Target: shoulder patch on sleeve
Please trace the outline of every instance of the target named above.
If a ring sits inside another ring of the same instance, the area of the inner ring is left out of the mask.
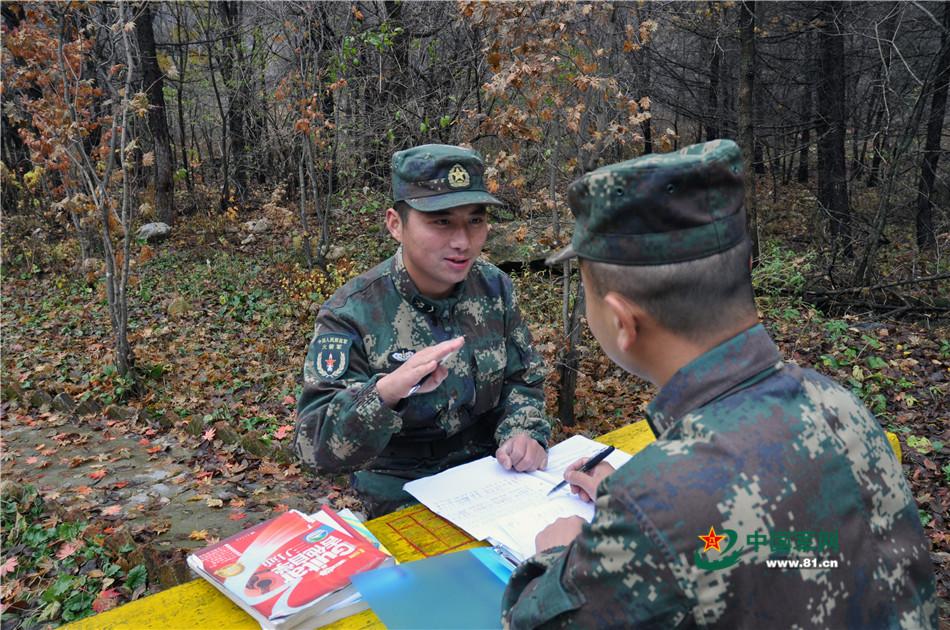
[[[314,341],[315,359],[315,369],[320,378],[326,380],[336,380],[346,372],[349,366],[349,356],[352,340],[349,336],[338,333],[325,333],[316,337]]]

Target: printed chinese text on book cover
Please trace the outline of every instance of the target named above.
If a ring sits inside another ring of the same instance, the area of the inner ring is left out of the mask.
[[[288,616],[305,608],[316,600],[348,585],[350,576],[376,566],[386,557],[364,540],[357,540],[339,531],[329,524],[311,521],[298,512],[289,511],[276,518],[249,529],[195,554],[206,572],[231,592],[270,620]]]

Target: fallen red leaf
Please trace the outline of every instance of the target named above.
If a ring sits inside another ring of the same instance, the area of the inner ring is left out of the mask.
[[[275,432],[273,437],[277,440],[281,440],[294,430],[294,425],[281,425]]]
[[[119,593],[116,589],[107,589],[99,593],[99,594],[92,604],[93,610],[98,613],[108,610],[116,606]]]
[[[80,544],[72,542],[67,542],[62,544],[56,553],[56,558],[62,560],[70,556],[74,553],[80,548]]]
[[[102,509],[102,515],[107,516],[111,516],[119,514],[121,511],[121,505],[112,505],[106,507]]]
[[[106,476],[107,472],[102,469],[94,471],[88,474],[88,478],[89,477],[95,480],[100,480]]]
[[[15,556],[11,556],[6,559],[0,567],[0,576],[3,576],[12,571],[17,567],[18,561]]]
[[[241,512],[237,512],[239,513],[233,513],[229,515],[229,519],[233,521],[236,521],[244,519],[247,515],[248,514]]]

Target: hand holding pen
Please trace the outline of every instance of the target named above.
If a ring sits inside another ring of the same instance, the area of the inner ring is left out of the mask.
[[[583,458],[571,464],[566,468],[564,476],[565,480],[549,491],[549,496],[569,482],[572,491],[586,502],[591,502],[596,496],[596,490],[601,481],[616,470],[610,464],[603,461],[615,448],[611,446],[602,450],[590,458]]]
[[[448,369],[442,364],[459,350],[465,342],[464,337],[457,337],[417,351],[398,368],[380,378],[375,385],[383,404],[391,408],[404,398],[417,393],[426,393],[437,388],[448,375]]]

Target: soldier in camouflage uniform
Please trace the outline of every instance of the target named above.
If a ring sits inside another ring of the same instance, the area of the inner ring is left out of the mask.
[[[402,488],[405,482],[493,453],[504,467],[525,472],[545,466],[550,427],[543,410],[543,367],[514,299],[511,280],[495,266],[477,259],[488,233],[485,205],[501,203],[487,192],[483,179],[484,166],[478,152],[454,146],[426,145],[395,153],[391,162],[395,207],[387,210],[386,225],[401,246],[394,256],[341,287],[320,309],[304,369],[304,387],[299,400],[295,447],[301,461],[321,471],[334,472],[357,470],[352,480],[372,516],[382,514],[414,501]]]
[[[914,499],[878,421],[848,391],[817,373],[786,362],[758,320],[752,297],[743,201],[742,161],[737,145],[725,139],[612,165],[585,175],[569,187],[569,204],[577,219],[571,246],[551,261],[579,256],[587,302],[588,324],[607,354],[618,364],[660,387],[646,414],[658,439],[615,472],[605,463],[584,474],[575,463],[565,475],[575,492],[596,502],[595,517],[590,525],[578,518],[560,519],[537,535],[538,554],[516,569],[502,602],[504,623],[511,628],[549,627],[888,628],[933,628],[937,622],[934,574]]]

